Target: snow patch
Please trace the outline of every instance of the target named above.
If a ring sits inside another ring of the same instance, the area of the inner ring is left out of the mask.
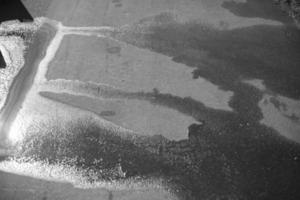
[[[20,37],[14,36],[8,36],[10,37],[4,36],[5,37],[0,36],[0,49],[6,63],[7,67],[5,68],[0,69],[0,106],[1,108],[4,102],[4,98],[7,94],[14,77],[15,77],[24,64],[24,52],[26,48],[24,42]]]
[[[25,41],[20,37],[19,38],[18,34],[24,34],[22,33],[34,32],[38,30],[45,20],[45,18],[36,18],[33,22],[27,23],[22,23],[16,20],[14,21],[10,21],[4,22],[0,24],[0,50],[6,63],[7,67],[3,69],[0,69],[0,108],[2,108],[9,90],[9,88],[13,80],[13,79],[24,65],[25,61],[24,60],[24,56],[26,49]]]

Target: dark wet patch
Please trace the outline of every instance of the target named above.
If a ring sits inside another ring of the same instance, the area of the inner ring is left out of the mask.
[[[122,7],[124,5],[122,3],[119,3],[115,4],[115,7]]]
[[[153,18],[154,23],[149,27],[145,25],[143,33],[137,32],[133,29],[121,37],[124,40],[135,45],[173,57],[173,61],[185,64],[195,69],[191,75],[195,80],[200,76],[219,86],[221,89],[233,91],[234,95],[230,101],[230,105],[237,113],[236,118],[257,122],[262,119],[262,115],[258,103],[262,97],[262,93],[257,89],[241,82],[244,79],[262,79],[267,86],[278,93],[295,98],[299,98],[300,92],[298,85],[300,85],[300,71],[298,67],[300,64],[299,43],[290,42],[290,39],[286,37],[286,31],[291,32],[297,32],[297,30],[291,30],[285,27],[261,26],[257,26],[228,31],[219,31],[205,25],[194,23],[194,22],[183,24],[176,23],[172,20],[168,21],[164,20],[163,24],[155,22],[161,17],[155,17]],[[204,105],[191,99],[185,98],[176,103],[177,108],[186,105],[190,107],[190,113],[209,113],[207,108],[203,111]],[[163,105],[167,106],[174,105],[172,102],[179,97],[172,97],[171,94],[166,96],[169,100]],[[207,52],[208,57],[203,58],[202,51]],[[300,37],[295,34],[294,40],[300,41]],[[220,111],[215,111],[217,116],[223,116]],[[225,123],[231,117],[225,117],[224,122]],[[156,95],[156,100],[163,95]],[[141,28],[145,21],[142,21]],[[200,114],[201,117],[206,114]]]
[[[202,123],[203,122],[207,123],[211,127],[216,130],[221,128],[226,124],[227,120],[233,118],[234,114],[231,112],[219,110],[212,109],[205,106],[204,104],[189,97],[184,98],[170,94],[158,93],[154,92],[147,93],[145,92],[131,93],[124,95],[126,98],[130,98],[142,100],[146,100],[153,104],[163,106],[171,109],[176,110],[181,113],[192,117],[196,120]]]
[[[285,103],[281,102],[275,97],[271,97],[270,99],[270,103],[272,103],[276,109],[280,111],[281,110],[286,111],[287,109],[287,105]]]
[[[174,187],[179,189],[179,194],[185,199],[236,199],[249,200],[253,199],[262,200],[269,199],[276,200],[287,199],[296,200],[300,196],[298,185],[300,178],[298,171],[299,167],[300,148],[298,144],[284,138],[276,131],[261,124],[262,114],[258,106],[263,94],[256,88],[241,81],[245,79],[262,79],[267,86],[277,93],[299,99],[300,93],[298,89],[299,81],[299,37],[296,30],[287,27],[257,26],[227,31],[219,31],[207,26],[195,23],[178,24],[164,16],[155,17],[158,22],[152,23],[150,27],[142,25],[150,20],[145,19],[139,28],[143,28],[143,35],[134,27],[119,38],[139,47],[146,48],[172,57],[174,61],[182,63],[195,69],[191,77],[197,78],[200,76],[205,78],[224,89],[233,91],[234,95],[229,103],[235,112],[224,111],[208,108],[202,103],[191,98],[184,98],[169,94],[164,94],[155,89],[151,92],[143,92],[131,93],[119,91],[110,93],[110,98],[124,98],[146,100],[154,104],[167,107],[193,117],[204,125],[190,125],[189,130],[189,138],[181,141],[170,141],[163,139],[153,141],[152,137],[136,138],[132,143],[137,146],[128,149],[118,143],[110,149],[110,141],[105,143],[108,152],[125,152],[129,154],[137,150],[151,154],[140,154],[147,157],[145,163],[152,162],[153,171],[138,162],[139,157],[133,160],[129,166],[136,170],[129,172],[130,176],[156,175],[165,177]],[[208,57],[203,58],[203,51],[208,52]],[[105,161],[117,163],[117,157],[112,157],[113,161]],[[86,156],[94,156],[87,153]],[[84,147],[92,145],[81,145]]]
[[[298,195],[297,182],[300,177],[295,174],[300,164],[294,161],[295,157],[300,156],[300,149],[299,145],[282,138],[277,132],[260,124],[254,116],[253,118],[246,116],[251,110],[246,115],[207,108],[199,102],[189,98],[183,98],[154,91],[150,93],[138,92],[140,93],[125,93],[117,95],[120,98],[147,100],[151,103],[177,110],[187,115],[195,117],[199,122],[203,121],[203,124],[194,124],[189,127],[189,140],[171,141],[163,139],[153,141],[153,139],[135,140],[135,144],[139,144],[142,148],[148,150],[161,159],[158,165],[162,176],[167,177],[170,182],[180,189],[182,195],[187,195],[186,199],[197,199],[202,198],[226,196],[235,197],[238,199],[278,199],[287,198],[291,195]],[[161,164],[167,164],[167,166]]]
[[[22,144],[17,157],[28,158],[45,161],[52,163],[63,163],[67,166],[75,166],[86,171],[86,176],[90,178],[91,182],[101,179],[111,180],[135,177],[141,179],[149,177],[164,177],[167,185],[171,186],[185,200],[202,199],[220,199],[220,197],[229,197],[229,199],[256,199],[260,200],[267,199],[298,199],[296,198],[288,198],[298,195],[298,179],[295,175],[299,168],[300,163],[294,159],[300,156],[300,150],[299,146],[283,140],[279,137],[274,137],[274,132],[266,127],[254,125],[246,128],[234,125],[226,127],[220,132],[213,131],[205,125],[196,125],[192,127],[189,139],[180,141],[169,141],[162,137],[155,136],[151,137],[141,136],[122,136],[113,131],[104,129],[89,121],[84,120],[64,125],[65,130],[56,125],[49,125],[53,122],[38,125],[39,129],[31,128]],[[124,178],[123,173],[127,173]]]
[[[109,53],[112,54],[116,54],[120,55],[121,49],[121,47],[119,46],[112,46],[114,47],[109,47],[105,50]]]
[[[32,17],[23,4],[20,0],[0,0],[0,22],[11,20],[17,20],[15,19],[22,21],[32,21],[33,19]]]
[[[0,68],[5,68],[6,67],[6,63],[0,50]]]
[[[98,111],[100,110],[94,109],[94,108],[98,106],[96,100],[88,97],[82,96],[77,95],[77,96],[65,93],[42,92],[41,92],[39,92],[39,95],[46,98],[66,104],[70,106],[71,106],[82,109],[87,110],[98,115],[107,119],[116,115],[116,111],[110,110]],[[111,99],[114,95],[120,97],[121,95],[120,93],[116,93],[112,92],[115,93],[107,96],[103,96],[102,98],[107,98]],[[83,104],[84,101],[84,106]]]
[[[295,199],[300,195],[297,188],[300,177],[296,172],[300,164],[293,159],[300,154],[299,144],[287,140],[274,130],[261,124],[262,114],[258,104],[264,94],[256,88],[241,82],[246,79],[262,79],[267,87],[276,93],[293,98],[300,98],[300,69],[300,38],[298,30],[283,26],[256,26],[224,31],[216,30],[209,26],[192,22],[183,24],[175,23],[171,20],[160,23],[156,21],[159,17],[154,17],[150,19],[141,20],[141,23],[121,35],[120,39],[139,47],[148,49],[172,57],[175,62],[182,63],[195,69],[191,76],[194,78],[203,77],[225,90],[233,91],[234,95],[230,101],[230,105],[234,110],[234,112],[221,111],[205,107],[202,103],[189,98],[182,98],[169,94],[165,94],[155,91],[148,93],[143,92],[125,95],[124,97],[148,100],[152,103],[171,108],[188,115],[192,116],[200,122],[204,122],[204,126],[195,126],[189,134],[189,139],[195,146],[185,141],[176,142],[177,148],[168,151],[177,151],[188,157],[193,155],[193,151],[198,148],[205,152],[212,149],[215,158],[210,157],[201,162],[200,167],[193,162],[192,166],[183,165],[181,169],[190,169],[185,173],[192,174],[181,177],[185,187],[191,189],[194,197],[199,199],[203,198],[203,194],[222,194],[235,194],[234,199]],[[202,183],[199,179],[206,180],[207,187],[202,188]],[[186,154],[181,153],[190,148],[194,150]],[[203,58],[203,51],[207,52],[208,57]],[[211,186],[220,189],[205,190]],[[195,184],[198,186],[199,192],[196,192]],[[211,199],[218,199],[212,195]],[[208,146],[206,150],[201,149]],[[186,181],[188,176],[190,180]]]
[[[100,127],[88,119],[89,120],[80,120],[76,122],[71,122],[64,125],[65,129],[55,124],[39,124],[48,129],[36,131],[32,129],[27,134],[22,144],[20,150],[17,154],[18,157],[28,158],[32,158],[38,161],[43,161],[48,160],[49,164],[56,164],[60,163],[77,167],[95,173],[90,175],[91,181],[102,179],[111,180],[125,178],[121,171],[126,172],[126,177],[141,176],[147,176],[150,174],[159,174],[164,165],[157,156],[149,151],[137,145],[131,136],[120,135],[113,131]],[[140,138],[141,143],[144,139]]]
[[[115,7],[122,7],[123,6],[122,1],[123,0],[112,0],[112,3],[114,3]]]
[[[275,1],[269,0],[248,0],[244,3],[234,1],[230,0],[232,1],[227,1],[223,2],[222,7],[226,8],[227,9],[234,14],[238,16],[247,17],[255,17],[279,21],[285,23],[292,23],[292,19],[288,17],[288,15],[281,10],[280,6],[276,5]]]
[[[290,27],[278,26],[254,26],[250,27],[224,31],[216,30],[208,26],[193,22],[182,24],[172,22],[145,27],[142,34],[135,28],[122,35],[122,39],[137,46],[148,48],[152,50],[172,57],[175,62],[179,62],[195,68],[193,75],[194,79],[200,76],[205,78],[224,89],[233,90],[241,78],[254,79],[260,79],[264,80],[267,87],[276,92],[289,97],[296,98],[300,98],[300,90],[298,86],[300,83],[300,71],[298,66],[300,65],[300,35],[298,30]],[[203,56],[199,53],[190,54],[189,52],[198,52],[203,51],[208,53],[208,58],[203,59]],[[143,23],[138,25],[143,27]]]
[[[285,117],[294,122],[298,123],[300,119],[300,117],[297,116],[297,115],[293,113],[294,114],[288,115],[284,115]]]
[[[0,162],[4,161],[10,157],[8,156],[6,156],[0,155]]]
[[[105,117],[109,117],[114,116],[117,114],[115,113],[117,112],[113,111],[107,110],[109,111],[104,111],[100,112],[100,114],[98,115]]]

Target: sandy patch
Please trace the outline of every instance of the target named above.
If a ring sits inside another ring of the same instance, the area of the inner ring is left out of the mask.
[[[185,65],[173,62],[169,57],[155,53],[145,49],[140,49],[136,47],[122,43],[115,42],[111,40],[93,37],[71,36],[65,36],[55,58],[50,64],[47,76],[48,79],[61,79],[78,80],[86,82],[90,81],[98,83],[105,84],[130,92],[140,92],[138,91],[152,92],[154,88],[158,89],[160,93],[168,93],[182,97],[191,97],[196,100],[203,102],[207,106],[218,109],[231,110],[228,104],[228,102],[233,93],[220,90],[217,86],[202,78],[194,79],[192,77],[193,68],[188,67]],[[113,49],[118,49],[117,52],[112,53]],[[205,54],[202,56],[205,58]]]

